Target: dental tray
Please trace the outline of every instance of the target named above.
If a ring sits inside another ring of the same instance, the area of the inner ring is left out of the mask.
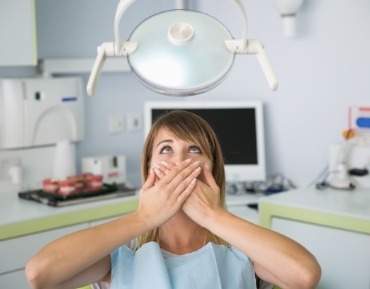
[[[102,189],[94,191],[86,191],[79,193],[68,195],[67,196],[51,193],[45,192],[41,189],[37,190],[23,191],[18,193],[19,198],[36,202],[50,206],[56,207],[60,207],[69,205],[78,204],[94,201],[109,199],[120,197],[135,195],[136,191],[136,188],[128,187],[124,184],[105,184],[104,182]]]

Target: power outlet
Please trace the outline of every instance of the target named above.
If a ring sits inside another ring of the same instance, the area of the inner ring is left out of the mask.
[[[124,120],[122,115],[117,115],[115,116],[110,116],[108,121],[109,123],[109,132],[112,133],[119,133],[123,131],[124,127]]]
[[[127,123],[128,131],[132,132],[139,131],[141,130],[142,126],[142,118],[140,113],[131,113],[127,115]]]
[[[13,166],[17,166],[21,165],[21,162],[19,158],[15,157],[14,158],[0,159],[0,180],[10,180],[9,171],[9,169]]]

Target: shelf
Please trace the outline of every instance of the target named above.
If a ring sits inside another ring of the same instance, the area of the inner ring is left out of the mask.
[[[40,71],[44,74],[63,74],[86,73],[90,73],[94,63],[96,59],[90,58],[73,58],[69,59],[65,58],[61,58],[59,59],[44,59],[40,60],[39,65]],[[108,58],[106,59],[102,73],[107,72],[129,72],[130,68],[126,58],[122,57],[123,58]]]

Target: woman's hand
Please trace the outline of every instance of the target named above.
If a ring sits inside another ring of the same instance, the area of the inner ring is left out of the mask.
[[[220,191],[207,164],[204,167],[202,177],[203,181],[198,180],[192,193],[188,196],[186,200],[182,206],[182,210],[192,219],[201,226],[205,227],[206,223],[206,219],[215,211],[221,209],[220,200]],[[171,163],[163,162],[157,166],[156,174],[159,179],[161,179],[165,177],[172,172],[175,165]]]
[[[190,158],[176,165],[173,165],[171,170],[166,174],[162,175],[158,166],[150,169],[149,175],[140,192],[140,197],[138,213],[142,215],[145,221],[149,221],[152,228],[158,227],[172,217],[182,206],[195,187],[197,182],[197,178],[201,172],[200,163],[198,162],[192,162]]]
[[[206,164],[203,169],[204,181],[198,181],[192,193],[185,202],[182,207],[183,211],[194,221],[203,227],[206,227],[207,223],[207,219],[215,212],[221,209],[220,198],[220,190],[216,183],[210,170],[208,165]]]

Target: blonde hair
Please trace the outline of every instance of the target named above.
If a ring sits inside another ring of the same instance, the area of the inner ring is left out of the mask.
[[[224,166],[224,162],[221,147],[214,131],[210,125],[203,119],[197,115],[187,111],[175,110],[161,115],[153,124],[144,144],[142,155],[141,170],[142,180],[143,184],[147,178],[152,155],[154,141],[160,129],[166,128],[179,138],[185,141],[191,142],[201,147],[203,151],[212,163],[212,173],[216,183],[220,190],[220,200],[221,206],[225,208],[225,197],[226,187]],[[158,228],[146,233],[138,238],[137,248],[148,242],[157,240],[158,236]],[[207,241],[217,244],[221,244],[228,245],[225,241],[208,231],[207,237]]]

